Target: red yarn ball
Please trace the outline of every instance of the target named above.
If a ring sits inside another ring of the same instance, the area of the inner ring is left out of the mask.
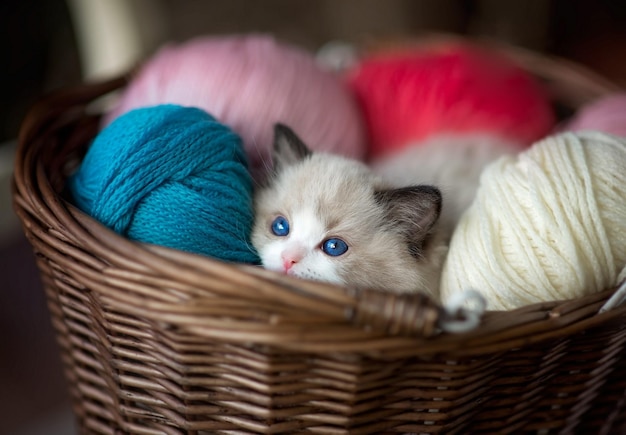
[[[370,140],[370,157],[377,157],[397,152],[410,144],[414,144],[435,133],[457,134],[476,133],[492,134],[517,143],[528,145],[549,133],[556,121],[547,95],[533,77],[501,55],[469,44],[446,44],[428,48],[418,48],[382,53],[361,59],[347,74],[347,80],[359,100],[369,130]]]

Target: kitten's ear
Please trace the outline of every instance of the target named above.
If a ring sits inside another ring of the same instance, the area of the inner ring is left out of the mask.
[[[393,189],[384,190],[375,192],[375,197],[378,203],[385,208],[388,217],[399,232],[406,238],[411,255],[418,258],[422,255],[423,246],[440,215],[442,204],[442,194],[436,187],[423,185]]]
[[[288,127],[282,124],[278,123],[274,125],[274,139],[273,162],[275,171],[279,168],[293,164],[302,160],[306,157],[312,154],[304,142]]]

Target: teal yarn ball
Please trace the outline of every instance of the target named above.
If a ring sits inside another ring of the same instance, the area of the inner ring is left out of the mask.
[[[258,264],[259,260],[249,241],[253,221],[252,184],[241,139],[230,129],[201,109],[174,105],[159,105],[130,111],[118,118],[99,133],[92,143],[78,171],[68,179],[68,189],[76,206],[112,230],[132,240],[159,245],[233,262]]]

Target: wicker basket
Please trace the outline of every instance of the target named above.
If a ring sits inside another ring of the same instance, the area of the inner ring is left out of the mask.
[[[291,279],[253,267],[232,265],[164,248],[129,242],[87,217],[63,199],[64,179],[78,162],[97,131],[99,117],[89,105],[98,98],[124,86],[126,79],[87,85],[52,94],[30,110],[21,130],[14,177],[14,206],[36,254],[73,399],[74,410],[82,433],[198,434],[211,433],[505,433],[530,431],[544,433],[626,433],[626,306],[596,314],[613,290],[574,300],[531,305],[511,312],[487,312],[479,328],[464,334],[437,334],[437,326],[445,312],[431,301],[418,295],[398,296],[372,290],[357,290]],[[558,105],[571,109],[616,88],[578,66],[508,47],[506,52],[546,83]]]

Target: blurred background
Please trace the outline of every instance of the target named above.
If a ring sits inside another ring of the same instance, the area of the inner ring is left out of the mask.
[[[429,32],[443,32],[491,38],[569,59],[584,65],[622,86],[626,86],[626,2],[619,0],[266,0],[16,0],[0,2],[0,25],[6,36],[0,40],[0,57],[3,61],[0,76],[0,419],[0,434],[23,434],[62,435],[75,433],[61,365],[43,294],[31,251],[13,214],[10,201],[10,177],[19,126],[29,106],[41,95],[53,89],[87,80],[97,80],[124,72],[168,41],[180,41],[202,34],[269,32],[284,40],[315,50],[332,41],[360,42],[380,38],[415,36]]]

